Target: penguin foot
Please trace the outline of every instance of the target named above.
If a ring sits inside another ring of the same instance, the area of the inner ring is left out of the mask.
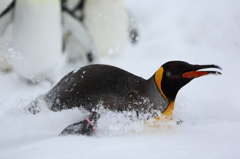
[[[92,134],[94,129],[95,130],[96,130],[96,126],[95,128],[93,124],[88,118],[85,118],[84,120],[77,123],[75,123],[71,125],[70,125],[61,132],[60,135],[64,136],[69,135],[86,135],[88,136]]]
[[[28,110],[31,114],[36,114],[40,112],[42,110],[37,106],[32,106],[34,107],[29,107]]]
[[[24,108],[24,111],[26,114],[31,113],[29,114],[34,114],[34,115],[41,112],[43,110],[48,108],[46,101],[45,102],[44,97],[45,96],[41,95],[38,97],[28,105],[28,106]]]
[[[176,121],[177,126],[178,125],[181,125],[184,121],[179,119]]]
[[[28,115],[28,113],[32,114],[36,114],[40,112],[41,110],[41,109],[38,104],[38,101],[36,100],[32,102],[31,102],[29,106],[24,109],[24,110]]]

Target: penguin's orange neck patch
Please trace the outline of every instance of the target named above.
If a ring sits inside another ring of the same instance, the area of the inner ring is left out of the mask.
[[[161,94],[168,103],[168,107],[167,108],[162,114],[163,115],[165,119],[171,119],[173,109],[174,105],[174,102],[169,102],[167,97],[166,96],[163,92],[161,87],[161,83],[164,70],[163,67],[161,67],[156,71],[155,76],[155,82]],[[156,120],[161,120],[161,117],[155,117]]]
[[[164,99],[168,101],[167,97],[165,95],[162,90],[161,85],[162,78],[163,72],[163,70],[164,72],[163,67],[161,67],[156,71],[155,76],[155,82],[158,88],[158,89],[163,97],[164,97]]]
[[[170,119],[172,115],[172,113],[174,106],[174,102],[170,102],[167,108],[162,114],[163,115],[164,115]]]
[[[169,120],[170,120],[172,116],[172,112],[174,107],[174,102],[170,102],[166,110],[162,113],[163,117],[155,117],[156,121],[157,120],[165,119],[166,121],[166,119]]]

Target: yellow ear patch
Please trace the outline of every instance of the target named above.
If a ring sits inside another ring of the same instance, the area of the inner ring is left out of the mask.
[[[156,71],[155,76],[155,82],[161,94],[164,98],[164,99],[168,101],[167,97],[165,95],[162,90],[161,85],[162,78],[163,72],[163,70],[164,72],[163,67],[161,67]]]
[[[169,102],[168,99],[164,93],[163,92],[161,87],[161,83],[164,70],[163,67],[161,67],[156,71],[155,76],[155,82],[161,94],[167,102],[168,102]],[[158,120],[170,120],[171,118],[174,105],[174,102],[170,102],[170,103],[168,103],[168,106],[166,110],[162,113],[162,117],[156,117],[153,119]]]

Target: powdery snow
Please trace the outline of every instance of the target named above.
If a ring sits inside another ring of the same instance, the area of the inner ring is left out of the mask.
[[[133,159],[160,158],[173,159],[200,158],[223,159],[230,158],[235,159],[240,158],[240,100],[239,96],[240,84],[240,61],[240,0],[198,0],[194,1],[186,0],[179,1],[175,0],[163,1],[127,0],[127,5],[136,18],[140,32],[140,40],[137,45],[128,47],[122,54],[114,58],[101,58],[99,63],[114,65],[147,79],[164,63],[171,60],[181,60],[198,64],[216,64],[223,68],[222,75],[211,75],[194,80],[181,89],[177,97],[173,116],[174,120],[180,119],[184,121],[181,125],[176,126],[171,122],[156,128],[147,128],[141,121],[129,122],[122,114],[112,113],[107,113],[99,120],[98,129],[92,137],[80,136],[69,136],[59,137],[58,134],[67,126],[84,118],[85,114],[77,109],[55,112],[44,110],[39,114],[33,115],[23,113],[23,108],[32,100],[50,89],[53,86],[46,82],[35,86],[26,85],[20,81],[15,73],[0,73],[0,159],[46,159],[71,159],[112,158],[119,159],[126,158]]]

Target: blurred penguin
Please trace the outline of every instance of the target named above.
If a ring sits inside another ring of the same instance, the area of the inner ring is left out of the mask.
[[[94,48],[90,37],[86,31],[84,26],[62,5],[64,1],[56,0],[15,0],[0,14],[0,35],[4,34],[6,28],[7,28],[11,22],[13,26],[12,33],[12,38],[13,40],[11,48],[9,49],[12,67],[20,77],[24,79],[29,83],[38,83],[45,79],[48,79],[53,82],[56,80],[58,70],[62,56],[62,26],[65,30],[69,30],[80,45],[84,56],[91,56],[91,60],[85,60],[86,63],[93,63],[94,54],[93,56]]]
[[[118,54],[122,52],[126,46],[126,45],[130,38],[131,43],[136,43],[138,40],[138,34],[136,22],[131,14],[127,11],[123,0],[102,0],[104,1],[98,0],[65,0],[64,6],[70,10],[72,15],[73,15],[85,24],[91,36],[96,47],[96,50],[98,57],[109,56],[113,56]],[[70,43],[74,46],[74,40],[71,36],[70,32],[69,34],[65,34],[66,43]],[[73,60],[78,53],[75,53],[75,55],[71,55]],[[73,51],[70,52],[73,53]]]
[[[10,46],[11,35],[12,25],[10,24],[4,31],[4,36],[3,38],[0,34],[0,72],[10,72],[12,71],[12,67],[10,61],[10,54],[8,50]],[[0,14],[6,7],[7,6],[11,3],[11,0],[1,0],[0,5]],[[6,25],[3,18],[1,19],[0,20],[0,26],[4,25],[4,24]],[[0,27],[0,32],[3,32],[3,27]],[[6,21],[6,18],[5,19]]]

